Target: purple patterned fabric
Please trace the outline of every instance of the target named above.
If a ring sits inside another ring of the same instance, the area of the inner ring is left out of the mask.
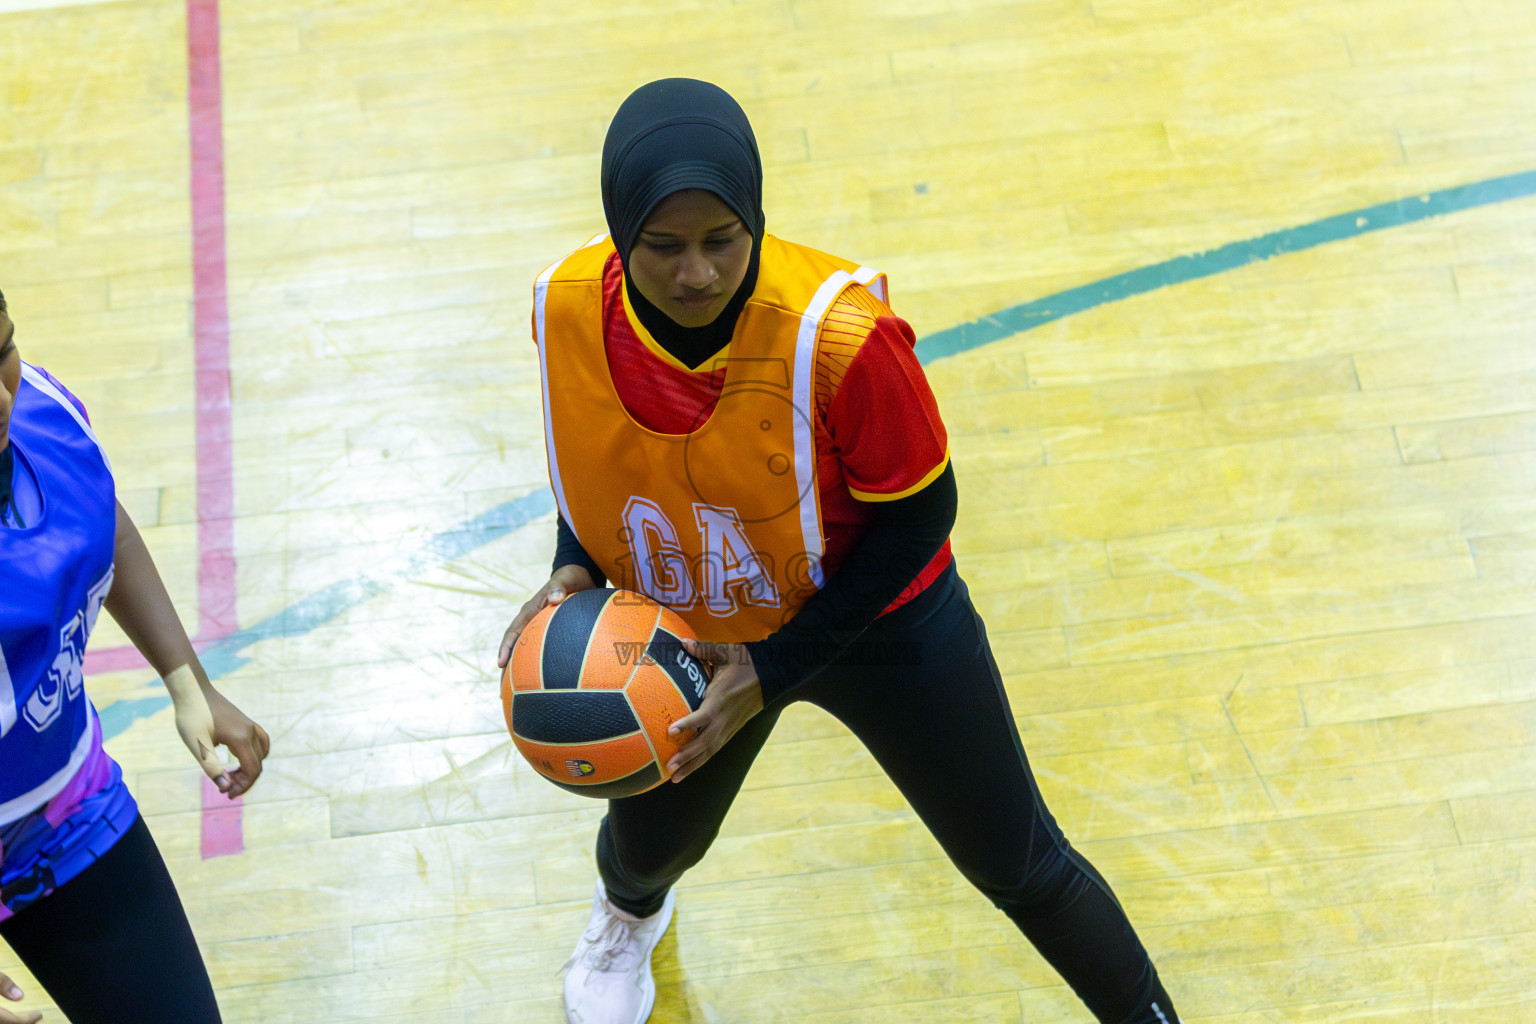
[[[0,922],[72,879],[102,855],[132,825],[138,814],[137,805],[123,780],[121,769],[101,747],[100,727],[93,714],[91,747],[84,763],[62,791],[35,812],[0,827]]]

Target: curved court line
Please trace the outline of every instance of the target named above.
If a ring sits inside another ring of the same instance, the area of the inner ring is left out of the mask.
[[[449,562],[546,515],[555,508],[552,492],[546,487],[497,506],[462,525],[436,535],[393,570],[336,583],[302,599],[277,614],[214,641],[202,650],[199,657],[212,682],[250,662],[239,652],[262,640],[301,636],[406,579]],[[170,699],[161,692],[153,696],[119,700],[98,710],[104,740],[117,736],[134,722],[170,706]],[[146,686],[159,692],[161,684],[155,680]]]
[[[923,364],[1004,339],[1064,317],[1139,294],[1212,275],[1280,255],[1481,206],[1536,195],[1536,171],[1528,171],[1373,206],[1192,255],[1183,256],[1011,307],[976,321],[928,335],[915,348]],[[305,598],[276,615],[212,642],[200,655],[211,679],[215,680],[249,662],[239,652],[260,640],[302,635],[394,585],[400,579],[459,557],[554,510],[553,492],[545,488],[502,504],[450,531],[435,536],[395,572],[337,583]],[[137,719],[147,717],[171,705],[166,696],[120,700],[99,710],[104,738],[117,736]]]
[[[975,321],[934,333],[919,341],[916,350],[921,363],[925,364],[1000,340],[1089,309],[1173,285],[1213,275],[1278,256],[1438,216],[1536,194],[1536,171],[1527,171],[1364,208],[1192,255],[1182,256],[1008,308]]]

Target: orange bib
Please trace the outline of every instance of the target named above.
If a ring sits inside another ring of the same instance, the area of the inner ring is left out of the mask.
[[[640,426],[623,406],[612,383],[602,331],[602,270],[614,246],[603,236],[543,272],[535,284],[535,327],[543,385],[547,453],[552,485],[561,514],[614,586],[640,591],[677,611],[703,639],[728,643],[762,639],[786,622],[823,583],[820,562],[824,549],[816,473],[813,389],[817,339],[823,317],[841,291],[857,282],[884,294],[883,275],[822,253],[765,235],[755,290],[740,314],[731,342],[714,360],[727,368],[721,393],[709,418],[688,434],[661,434]]]

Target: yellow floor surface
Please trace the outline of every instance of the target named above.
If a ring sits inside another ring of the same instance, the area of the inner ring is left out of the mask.
[[[493,658],[509,615],[546,577],[553,544],[529,303],[535,273],[602,227],[597,165],[608,118],[631,88],[671,74],[712,79],[737,96],[757,126],[770,232],[880,268],[930,356],[969,323],[971,346],[928,362],[950,432],[962,501],[953,545],[988,627],[1041,788],[1066,832],[1115,885],[1189,1024],[1529,1024],[1536,1011],[1536,524],[1536,7],[1527,0],[889,0],[463,2],[224,0],[219,9],[238,622],[248,642],[219,661],[219,686],[271,731],[273,756],[243,810],[244,853],[201,859],[199,773],[158,705],[147,670],[95,674],[87,686],[117,730],[109,742],[167,856],[231,1024],[561,1022],[558,972],[586,918],[598,804],[550,787],[516,757],[502,722]],[[194,633],[200,617],[186,1],[90,3],[0,3],[0,277],[24,357],[59,376],[89,407],[122,491]],[[680,884],[677,920],[657,952],[657,1024],[1085,1023],[1091,1017],[1002,916],[964,883],[859,745],[831,718],[801,705],[785,716],[707,860]],[[0,959],[50,1021],[62,1020],[3,946]],[[94,646],[125,643],[104,616]]]

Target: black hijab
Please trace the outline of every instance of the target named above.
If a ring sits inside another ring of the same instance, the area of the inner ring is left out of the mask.
[[[697,80],[673,78],[641,86],[624,101],[610,125],[603,150],[601,176],[602,197],[609,231],[624,266],[628,300],[642,323],[662,347],[693,369],[729,343],[738,315],[755,288],[764,226],[761,160],[751,126],[738,103],[719,87]],[[694,328],[681,326],[637,291],[628,273],[629,257],[646,219],[662,199],[684,189],[704,189],[717,195],[740,219],[753,238],[747,276],[720,315],[708,325]]]

